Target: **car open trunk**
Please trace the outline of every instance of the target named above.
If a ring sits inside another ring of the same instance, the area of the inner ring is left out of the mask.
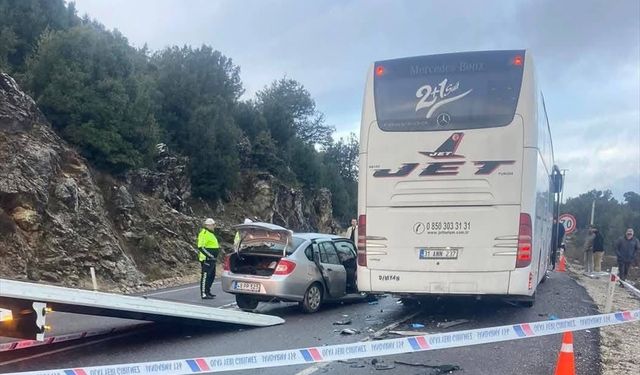
[[[292,244],[291,231],[277,225],[265,223],[249,223],[239,225],[235,227],[240,236],[240,240],[236,245],[235,253],[230,256],[229,263],[229,268],[232,273],[262,276],[271,276],[274,272],[280,259],[293,251]]]
[[[241,254],[235,253],[230,256],[229,264],[231,273],[261,276],[271,276],[274,272],[281,257],[279,256],[272,256],[253,254]]]

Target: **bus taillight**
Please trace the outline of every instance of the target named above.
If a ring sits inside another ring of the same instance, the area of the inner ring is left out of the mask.
[[[532,258],[532,228],[531,219],[529,214],[521,213],[520,216],[518,242],[517,256],[516,261],[516,268],[521,268],[529,266],[531,262]]]
[[[521,66],[523,63],[523,57],[519,55],[516,55],[513,59],[512,61],[514,66]]]
[[[358,230],[357,245],[357,261],[359,266],[367,267],[366,248],[366,215],[360,215],[359,218],[357,232]]]

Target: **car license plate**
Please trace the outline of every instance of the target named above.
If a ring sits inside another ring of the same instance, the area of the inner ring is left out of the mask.
[[[233,286],[233,290],[238,290],[254,292],[258,293],[261,289],[261,284],[259,283],[250,282],[234,281]]]
[[[420,248],[419,259],[458,259],[458,249],[446,249],[442,248],[438,249],[433,249]]]

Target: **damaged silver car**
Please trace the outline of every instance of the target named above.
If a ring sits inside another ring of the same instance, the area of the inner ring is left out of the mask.
[[[238,307],[247,311],[255,310],[260,302],[271,302],[275,301],[298,302],[303,311],[309,313],[316,312],[324,302],[367,297],[358,293],[356,285],[356,251],[353,243],[348,239],[330,234],[310,233],[295,233],[285,228],[273,224],[263,223],[249,223],[236,226],[240,239],[234,253],[226,256],[221,279],[223,291],[235,294]]]

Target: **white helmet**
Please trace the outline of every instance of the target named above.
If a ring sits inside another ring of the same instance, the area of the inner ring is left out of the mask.
[[[206,226],[210,226],[215,225],[215,221],[211,218],[207,218],[204,222],[205,227]]]
[[[251,219],[247,218],[244,219],[244,224],[252,223],[253,221]]]

